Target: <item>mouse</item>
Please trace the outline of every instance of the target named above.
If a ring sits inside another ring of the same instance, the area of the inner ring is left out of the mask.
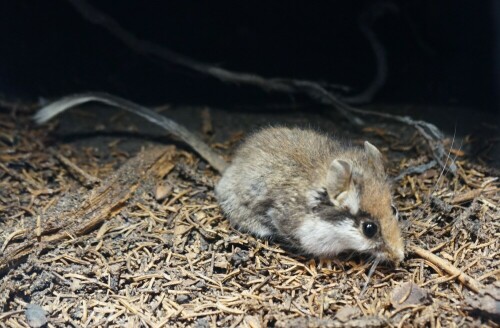
[[[92,92],[66,96],[43,107],[33,117],[38,124],[43,124],[66,110],[87,102],[96,101],[125,110],[142,117],[159,126],[188,145],[222,175],[215,187],[215,196],[224,215],[233,227],[258,238],[275,240],[298,253],[319,258],[334,258],[343,253],[356,253],[367,254],[378,262],[387,262],[398,266],[404,259],[404,243],[395,208],[392,201],[391,187],[385,169],[384,156],[374,145],[366,140],[361,148],[342,142],[322,132],[298,127],[265,127],[251,134],[237,149],[230,163],[226,161],[195,134],[176,122],[163,116],[148,108],[114,95],[98,92]]]

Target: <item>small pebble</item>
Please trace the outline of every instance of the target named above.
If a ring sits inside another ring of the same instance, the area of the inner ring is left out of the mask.
[[[176,302],[180,304],[183,304],[189,302],[190,298],[188,295],[181,294],[176,297]]]
[[[172,187],[168,185],[161,184],[157,186],[156,185],[155,194],[155,198],[157,201],[161,201],[165,199],[172,194]]]
[[[199,318],[199,319],[195,321],[195,323],[194,327],[199,328],[208,328],[212,325],[210,325],[210,321],[206,318]]]
[[[25,315],[27,320],[27,322],[30,327],[37,328],[41,327],[47,324],[48,321],[46,317],[47,313],[43,308],[38,305],[34,304],[28,304],[25,311]]]

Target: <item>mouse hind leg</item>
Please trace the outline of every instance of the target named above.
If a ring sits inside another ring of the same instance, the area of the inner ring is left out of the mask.
[[[273,206],[272,198],[269,197],[265,179],[254,171],[238,169],[232,166],[224,174],[215,189],[216,196],[221,207],[224,213],[229,220],[232,226],[241,231],[252,234],[260,238],[271,238],[275,235],[276,230],[269,215],[269,211]]]
[[[239,219],[235,219],[229,218],[231,225],[240,231],[244,232],[249,233],[259,238],[268,239],[272,239],[275,235],[275,230],[273,226],[263,223],[264,218],[257,216],[252,217],[254,218],[248,218],[244,220]]]
[[[270,238],[274,236],[276,232],[276,230],[272,223],[272,221],[266,212],[269,211],[261,206],[253,204],[253,206],[247,203],[241,203],[230,198],[225,201],[220,202],[221,207],[229,220],[232,226],[243,232],[250,233],[260,238]]]
[[[250,233],[260,238],[271,238],[275,235],[276,231],[271,219],[268,214],[270,209],[268,203],[264,201],[259,202],[254,200],[252,201],[244,200],[235,193],[233,192],[229,193],[225,192],[218,195],[220,205],[225,215],[229,220],[233,227],[243,232]]]

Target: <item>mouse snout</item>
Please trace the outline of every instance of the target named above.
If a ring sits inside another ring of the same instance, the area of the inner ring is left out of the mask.
[[[393,225],[388,226],[384,228],[390,228],[385,230],[382,234],[383,240],[383,245],[381,249],[382,255],[386,260],[391,262],[397,266],[401,262],[403,261],[405,256],[404,247],[404,241],[398,228]]]
[[[381,220],[382,232],[383,245],[382,250],[386,259],[394,263],[394,264],[398,264],[404,260],[404,240],[400,229],[397,221],[391,217]]]
[[[401,250],[397,250],[397,252],[395,254],[394,258],[396,263],[398,264],[404,260],[404,252],[401,248]]]
[[[403,245],[398,245],[395,247],[387,247],[387,249],[385,253],[385,257],[391,262],[397,266],[403,261],[405,256],[404,253],[404,249]]]

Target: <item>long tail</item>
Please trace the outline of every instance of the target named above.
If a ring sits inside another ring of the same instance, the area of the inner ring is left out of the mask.
[[[69,109],[84,103],[95,101],[119,108],[140,116],[164,129],[169,133],[177,137],[195,150],[200,155],[215,169],[221,173],[226,169],[229,164],[216,153],[203,141],[184,127],[173,121],[155,112],[150,109],[127,100],[110,94],[99,92],[90,92],[88,93],[74,94],[62,98],[40,109],[33,117],[36,123],[41,124],[50,120],[59,114]]]

